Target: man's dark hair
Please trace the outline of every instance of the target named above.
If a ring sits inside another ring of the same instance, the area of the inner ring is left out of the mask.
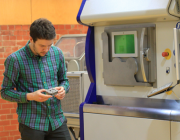
[[[32,37],[34,42],[38,41],[36,40],[39,39],[44,39],[49,40],[54,39],[56,35],[54,26],[53,25],[49,20],[42,18],[36,20],[31,24],[30,29],[30,36]]]

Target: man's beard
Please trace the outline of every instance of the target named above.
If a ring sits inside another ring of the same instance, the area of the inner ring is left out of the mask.
[[[40,57],[41,57],[39,53],[37,52],[35,48],[35,44],[33,42],[33,47],[35,54],[36,52],[35,56]]]

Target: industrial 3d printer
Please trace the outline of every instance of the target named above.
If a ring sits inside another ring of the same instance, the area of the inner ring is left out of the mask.
[[[180,26],[179,22],[180,14],[180,0],[83,0],[77,16],[77,21],[81,24],[89,26],[86,38],[85,51],[86,64],[88,73],[91,83],[84,101],[80,106],[80,134],[81,140],[176,140],[180,139],[180,87],[179,83],[180,77]]]

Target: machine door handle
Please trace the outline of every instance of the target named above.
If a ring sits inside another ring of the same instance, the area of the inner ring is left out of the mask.
[[[179,65],[179,52],[180,54],[179,47],[179,43],[180,45],[179,40],[179,36],[180,38],[179,33],[179,29],[175,28],[173,29],[174,33],[174,40],[175,54],[176,68],[176,72],[177,80],[180,80],[180,75],[179,77],[180,72]]]
[[[143,81],[146,82],[147,82],[147,77],[145,72],[144,63],[144,54],[143,47],[145,32],[145,28],[142,29],[140,44],[140,58],[141,70],[143,78]]]

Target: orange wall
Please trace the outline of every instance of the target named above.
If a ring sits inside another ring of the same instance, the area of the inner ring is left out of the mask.
[[[52,22],[54,24],[77,24],[76,17],[81,4],[82,0],[0,0],[0,25],[27,25],[31,24],[34,20],[39,18],[42,17],[46,18]]]

